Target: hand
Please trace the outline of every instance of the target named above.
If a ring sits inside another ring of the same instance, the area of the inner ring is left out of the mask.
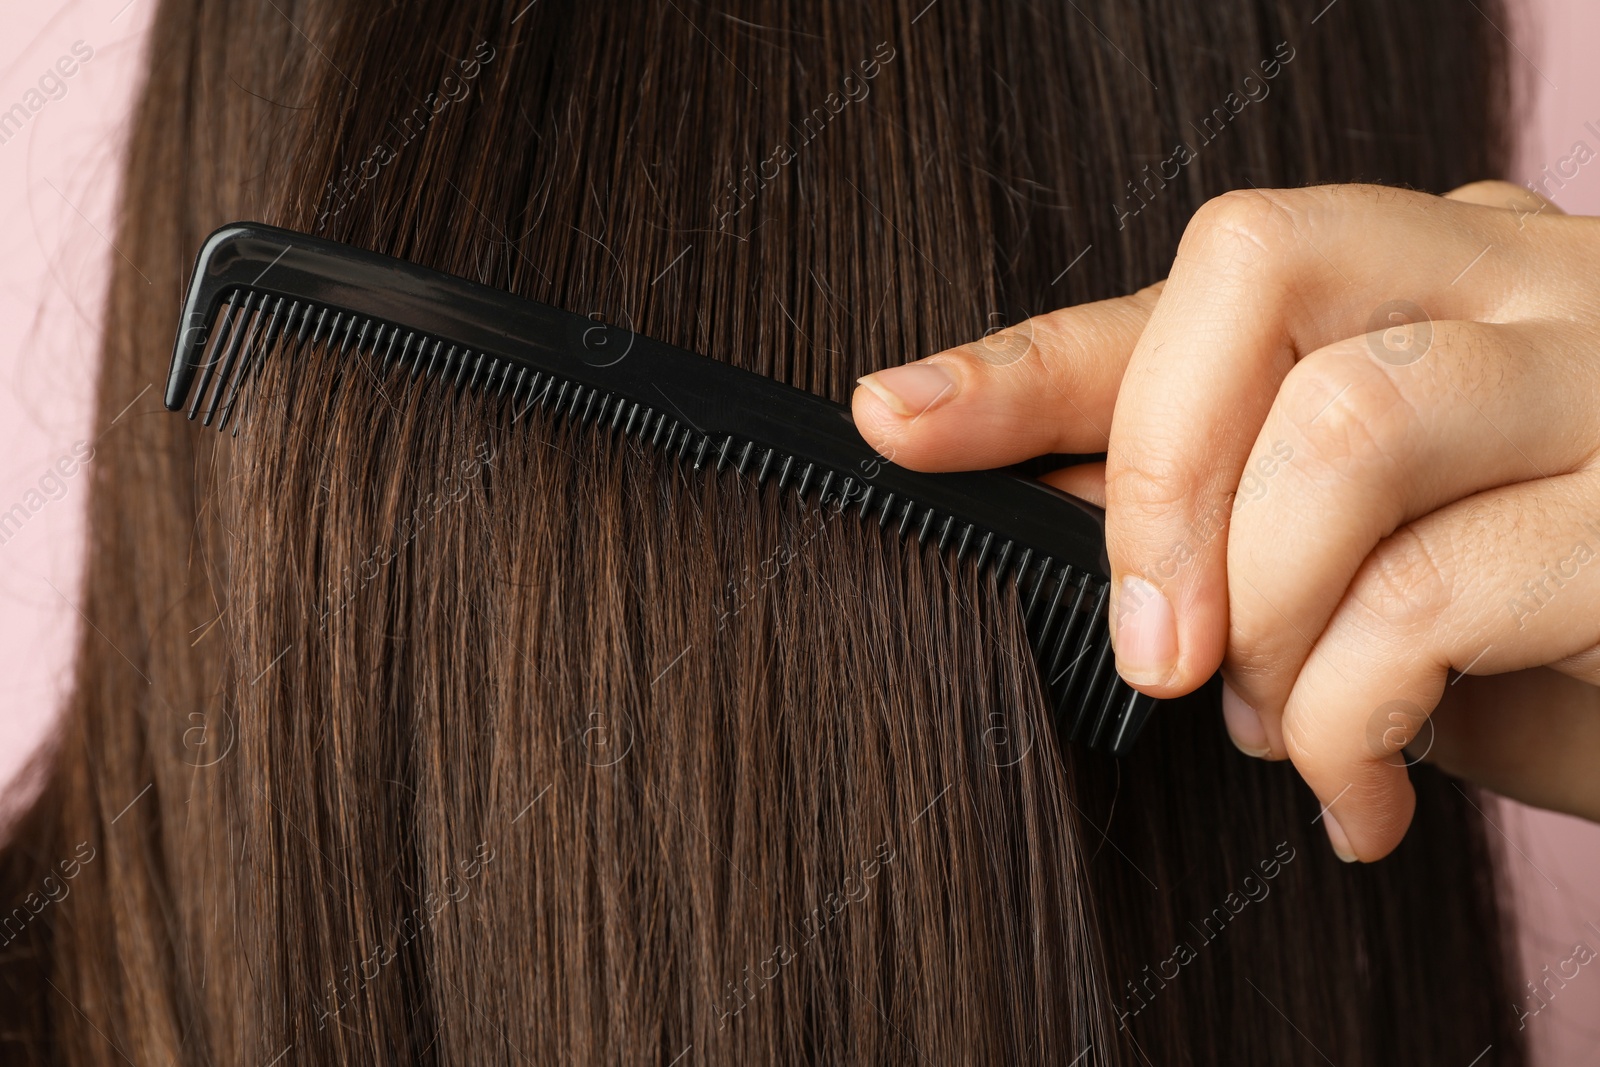
[[[1600,405],[1600,219],[1569,217],[1526,189],[1492,181],[1440,197],[1371,185],[1233,192],[1208,202],[1189,223],[1166,281],[1124,297],[1045,314],[975,342],[863,378],[853,400],[857,428],[887,459],[918,470],[983,469],[1050,452],[1107,453],[1107,462],[1056,471],[1046,481],[1106,506],[1117,670],[1138,689],[1164,699],[1193,690],[1222,668],[1226,726],[1248,755],[1291,760],[1325,806],[1326,831],[1341,858],[1374,860],[1394,849],[1410,823],[1415,801],[1405,768],[1418,757],[1527,802],[1600,819]]]

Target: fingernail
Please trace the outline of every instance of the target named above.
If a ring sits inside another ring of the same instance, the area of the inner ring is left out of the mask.
[[[1324,821],[1330,842],[1338,858],[1347,863],[1352,863],[1358,860],[1350,845],[1347,836],[1330,809],[1324,813]]]
[[[1260,716],[1225,680],[1222,687],[1222,708],[1228,733],[1235,746],[1246,755],[1258,758],[1264,758],[1270,755],[1270,748]]]
[[[913,417],[922,414],[952,396],[956,390],[956,382],[950,372],[937,363],[915,362],[885,369],[857,379],[858,384],[866,387],[897,414],[903,417]]]
[[[1129,575],[1122,579],[1117,602],[1116,638],[1114,643],[1118,672],[1128,682],[1136,684],[1158,684],[1167,680],[1176,664],[1178,650],[1175,618],[1171,606],[1161,591],[1142,578]]]

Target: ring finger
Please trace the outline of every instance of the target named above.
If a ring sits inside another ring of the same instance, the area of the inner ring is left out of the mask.
[[[1235,744],[1254,755],[1286,756],[1278,721],[1296,676],[1358,569],[1379,542],[1404,524],[1473,493],[1528,480],[1566,474],[1581,467],[1596,449],[1587,414],[1575,400],[1600,384],[1574,380],[1594,373],[1575,357],[1571,327],[1560,323],[1421,322],[1401,332],[1375,333],[1315,351],[1290,370],[1265,422],[1234,503],[1227,543],[1229,627],[1225,713]]]

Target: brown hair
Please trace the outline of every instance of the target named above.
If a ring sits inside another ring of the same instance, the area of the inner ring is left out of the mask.
[[[0,852],[0,1037],[13,1057],[68,1064],[633,1062],[1473,1063],[1521,1064],[1488,843],[1468,791],[1417,767],[1418,818],[1403,847],[1370,868],[1339,865],[1291,768],[1240,758],[1225,741],[1211,690],[1164,707],[1132,757],[1116,762],[1066,747],[1052,732],[1009,589],[945,558],[735,479],[692,476],[636,444],[381,371],[371,351],[280,347],[253,382],[243,432],[226,438],[156,410],[180,289],[203,234],[240,216],[318,231],[611,321],[843,400],[856,376],[1048,308],[1127,291],[1159,276],[1191,211],[1225,187],[1364,179],[1440,190],[1502,169],[1503,45],[1471,0],[1332,6],[1314,20],[1286,0],[930,3],[744,0],[714,12],[693,4],[431,1],[392,11],[329,0],[163,0],[130,150],[119,249],[106,323],[76,689]]]

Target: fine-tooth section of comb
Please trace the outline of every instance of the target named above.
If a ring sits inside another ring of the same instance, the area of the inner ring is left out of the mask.
[[[984,576],[1014,585],[1041,680],[1065,737],[1117,755],[1127,752],[1157,702],[1125,685],[1114,669],[1107,617],[1109,586],[1102,510],[1034,480],[1001,471],[924,474],[896,466],[874,452],[857,433],[847,407],[772,379],[587,318],[420,266],[300,233],[253,223],[237,223],[214,232],[202,247],[186,299],[165,394],[167,408],[234,433],[248,413],[245,386],[272,351],[293,360],[301,349],[320,342],[338,350],[341,365],[381,389],[394,377],[503,398],[518,418],[534,408],[648,443],[675,462],[714,477],[729,471],[871,523],[964,562],[969,556]]]

